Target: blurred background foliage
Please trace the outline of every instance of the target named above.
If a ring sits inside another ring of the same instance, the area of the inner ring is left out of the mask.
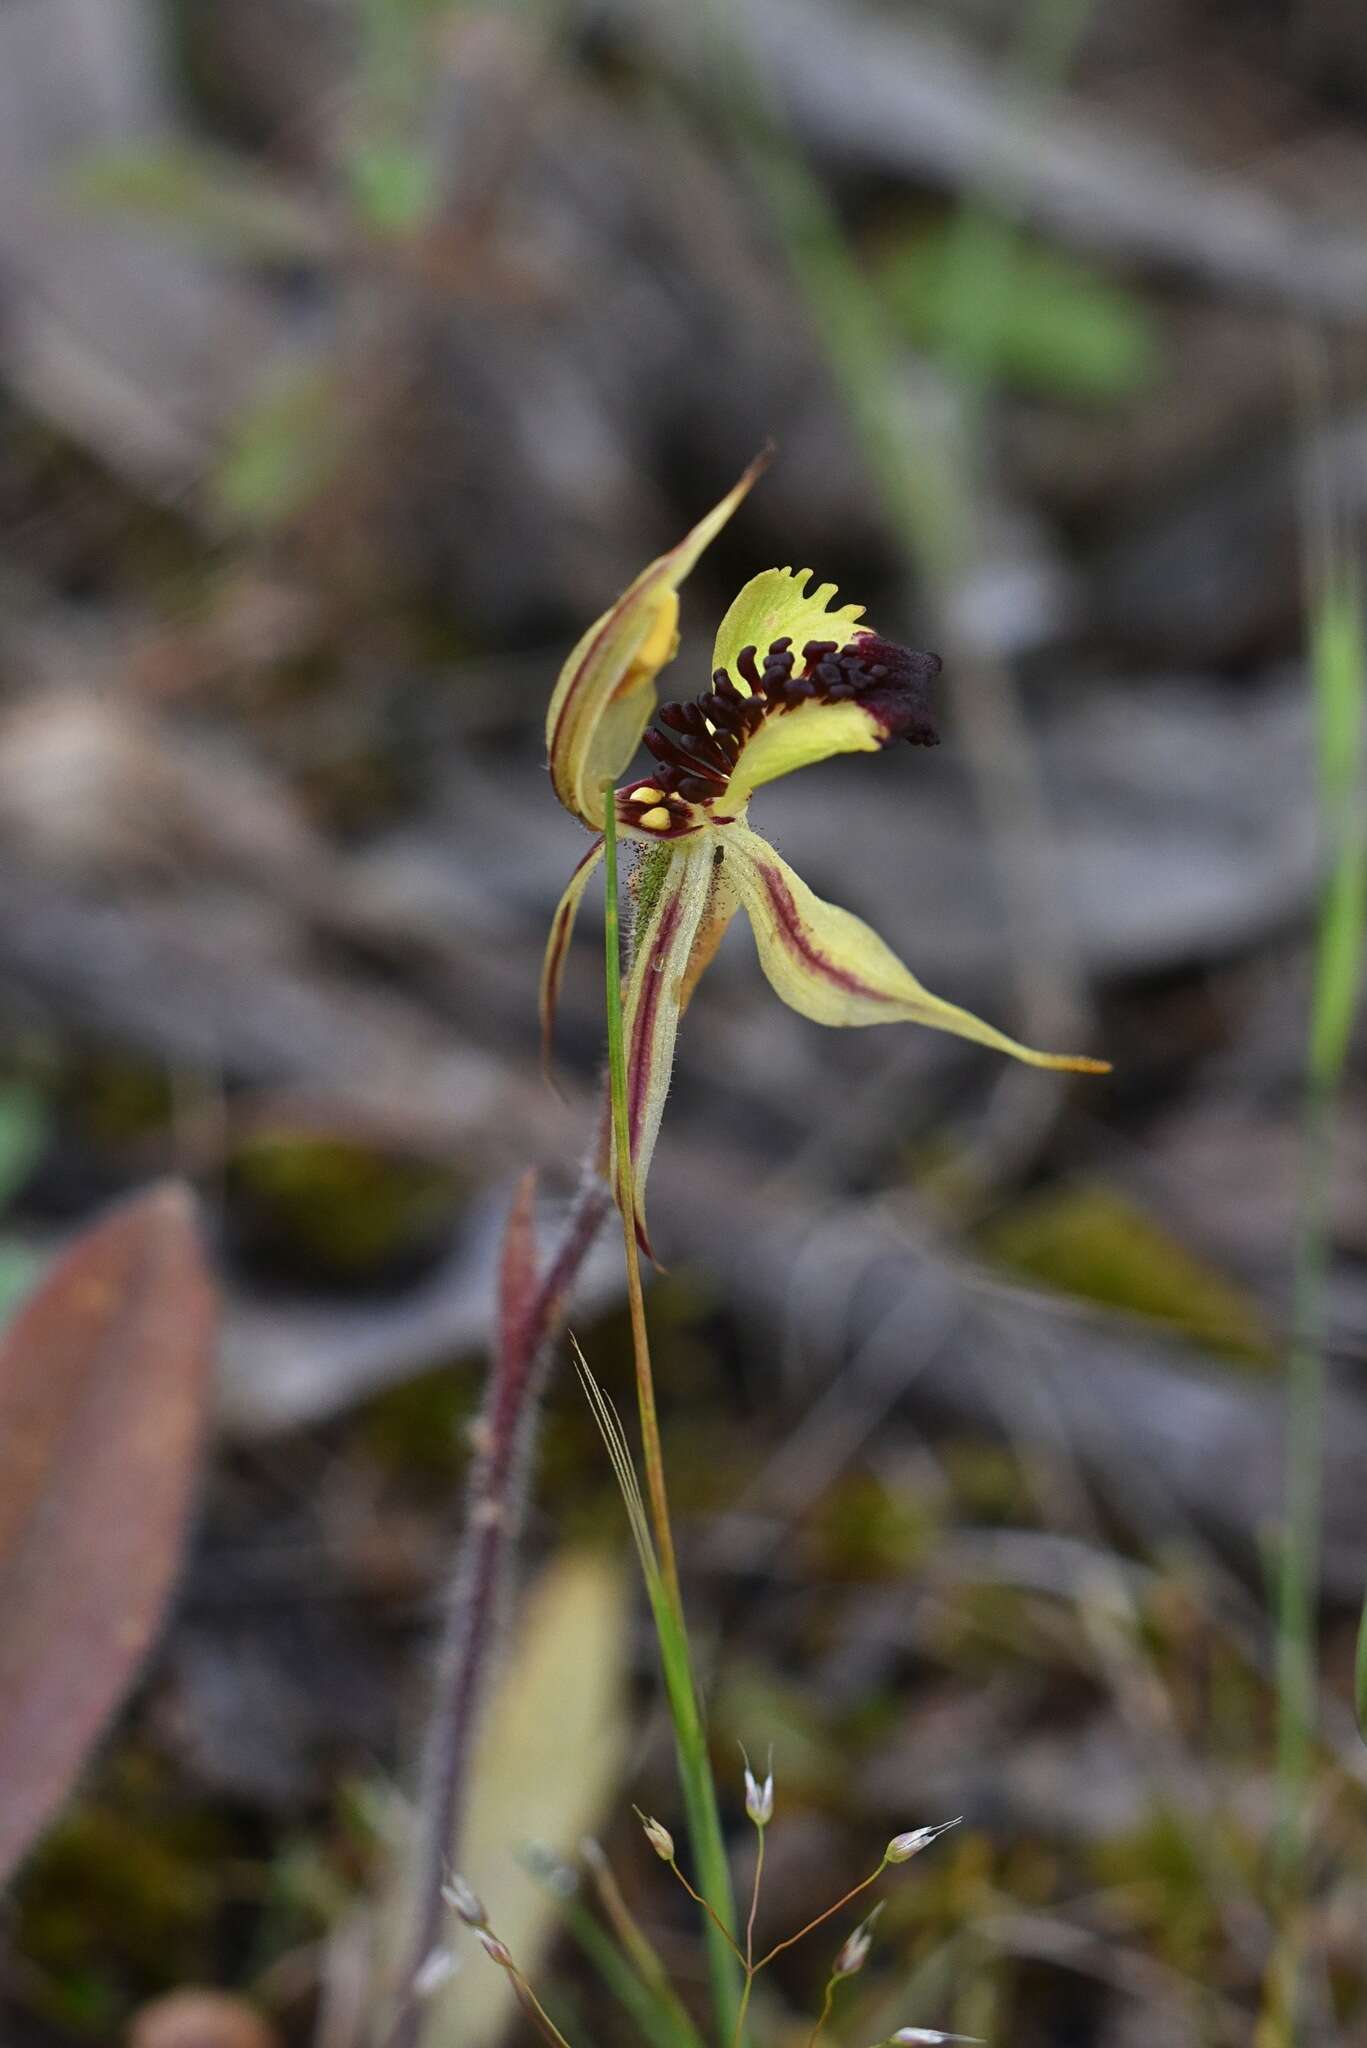
[[[364,2040],[362,1966],[460,1502],[501,1214],[529,1161],[557,1209],[589,1125],[602,1033],[594,912],[565,988],[563,1104],[536,1077],[534,991],[541,938],[576,836],[545,785],[540,721],[557,664],[589,618],[774,440],[775,466],[687,588],[678,694],[700,688],[714,621],[741,579],[772,562],[814,564],[891,635],[944,652],[940,752],[834,763],[763,794],[764,825],[816,886],[872,919],[930,984],[1037,1040],[1104,1050],[1113,1079],[1065,1089],[924,1033],[821,1034],[772,1002],[738,933],[692,1009],[651,1194],[666,1273],[650,1302],[673,1487],[731,1821],[740,1823],[737,1741],[775,1761],[767,1909],[781,1933],[864,1873],[892,1831],[962,1812],[966,1821],[892,1887],[875,1960],[836,2014],[851,2045],[914,2021],[1032,2048],[1357,2041],[1367,2023],[1365,1767],[1351,1716],[1354,1634],[1367,1556],[1367,1088],[1354,1018],[1362,885],[1357,562],[1367,490],[1367,29],[1350,0],[862,0],[543,0],[7,0],[0,39],[0,1303],[101,1203],[173,1168],[205,1197],[227,1303],[214,1454],[174,1619],[132,1705],[6,1909],[3,2032],[19,2048],[113,2042],[166,1990],[205,1984],[250,1997],[283,2043]],[[629,1802],[674,1817],[644,1618],[616,1577],[621,1515],[582,1396],[562,1377],[540,1454],[529,1625],[513,1632],[474,1881],[515,1902],[521,1956],[577,2044],[639,2039],[576,1927],[559,1864],[592,1828],[693,2001],[702,1975],[693,1924],[637,1836]],[[1288,1350],[1300,1390],[1302,1564],[1321,1578],[1318,1730],[1299,1763],[1299,1856],[1277,1851],[1276,1690],[1298,1682],[1275,1618]],[[575,1322],[599,1378],[620,1390],[630,1360],[617,1260],[603,1253]],[[828,1957],[795,1951],[756,2002],[764,2042],[806,2039]],[[476,2048],[509,2025],[500,1979],[441,2004],[441,2043]],[[592,1722],[574,1755],[515,1739]]]

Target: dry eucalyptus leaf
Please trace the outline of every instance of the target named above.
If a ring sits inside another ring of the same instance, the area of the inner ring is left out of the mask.
[[[87,1755],[130,1684],[156,1631],[178,1563],[204,1429],[215,1321],[215,1293],[199,1246],[190,1191],[168,1182],[125,1204],[78,1238],[21,1306],[0,1340],[0,1878],[8,1875],[68,1793]]]

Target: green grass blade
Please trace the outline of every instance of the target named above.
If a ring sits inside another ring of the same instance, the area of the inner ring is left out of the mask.
[[[1285,1896],[1293,1904],[1300,1888],[1305,1845],[1305,1815],[1317,1714],[1317,1609],[1320,1565],[1324,1365],[1331,1249],[1329,1203],[1335,1110],[1359,994],[1367,910],[1366,843],[1358,793],[1367,680],[1358,585],[1337,557],[1327,561],[1311,603],[1310,663],[1317,722],[1319,812],[1329,866],[1320,899],[1308,1038],[1300,1200],[1293,1294],[1293,1335],[1287,1366],[1286,1510],[1280,1563],[1277,1623],[1279,1829],[1276,1864]]]
[[[1358,797],[1358,772],[1362,749],[1364,652],[1360,594],[1353,579],[1340,575],[1323,594],[1317,613],[1311,651],[1317,712],[1321,812],[1334,860],[1325,888],[1318,931],[1310,1057],[1311,1081],[1320,1088],[1336,1088],[1343,1070],[1359,994],[1363,965],[1364,927],[1367,923],[1367,822]]]

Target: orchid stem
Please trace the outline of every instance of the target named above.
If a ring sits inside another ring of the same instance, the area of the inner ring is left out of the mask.
[[[740,2041],[747,1999],[737,1982],[734,1901],[706,1733],[685,1619],[668,1503],[638,1256],[624,1034],[616,820],[612,785],[603,785],[605,894],[605,975],[610,1097],[615,1159],[614,1190],[622,1221],[636,1380],[647,1484],[658,1568],[658,1596],[652,1595],[666,1694],[674,1727],[680,1782],[706,1917],[704,1925],[719,2038]]]
[[[631,1158],[621,984],[621,956],[618,869],[613,793],[611,783],[604,786],[605,950],[607,1034],[615,1161],[614,1191],[622,1220],[629,1306],[644,1461],[655,1543],[662,1574],[676,1615],[682,1620],[682,1599],[668,1503],[640,1269]]]

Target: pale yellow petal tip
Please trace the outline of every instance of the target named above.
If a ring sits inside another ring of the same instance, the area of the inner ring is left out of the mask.
[[[738,492],[747,493],[753,486],[768,470],[775,458],[777,451],[777,444],[772,440],[768,440],[747,466],[735,488]]]

